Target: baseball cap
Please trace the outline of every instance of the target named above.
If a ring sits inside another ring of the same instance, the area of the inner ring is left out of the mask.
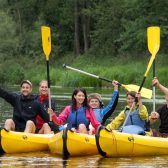
[[[20,85],[21,88],[23,84],[26,83],[32,87],[32,83],[28,80],[23,80]]]

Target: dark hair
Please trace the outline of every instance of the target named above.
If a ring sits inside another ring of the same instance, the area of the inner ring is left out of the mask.
[[[85,98],[83,104],[84,107],[88,108],[87,95],[86,90],[83,88],[77,88],[73,91],[72,96],[72,110],[76,110],[77,102],[76,104],[76,99],[73,97],[76,96],[78,92],[82,92],[84,94]]]
[[[136,96],[136,92],[132,91],[128,91],[130,92],[127,92],[126,97],[128,97],[128,95],[129,95],[135,98]]]

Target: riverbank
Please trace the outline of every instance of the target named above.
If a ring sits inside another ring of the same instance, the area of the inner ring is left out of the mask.
[[[147,67],[150,58],[149,53],[147,56],[131,57],[127,56],[123,57],[118,56],[116,57],[109,56],[109,57],[98,56],[88,55],[83,55],[76,57],[72,55],[68,55],[63,57],[56,58],[51,55],[50,58],[50,77],[52,85],[56,85],[69,87],[74,86],[79,87],[77,86],[98,87],[106,87],[110,86],[110,83],[104,82],[94,78],[63,68],[62,65],[64,63],[70,66],[111,80],[115,79],[124,84],[131,84],[131,83],[135,84],[140,85]],[[19,84],[22,79],[30,79],[35,85],[39,83],[39,81],[46,78],[46,62],[44,56],[40,56],[36,57],[32,57],[31,59],[26,57],[15,60],[4,60],[0,67],[1,67],[0,78],[1,83],[14,84]],[[159,78],[160,82],[166,85],[166,83],[168,76],[167,69],[168,59],[166,59],[166,55],[159,55],[158,53],[156,60],[156,74]],[[152,75],[153,77],[152,71],[152,67],[147,78],[144,86],[149,88],[151,85]]]

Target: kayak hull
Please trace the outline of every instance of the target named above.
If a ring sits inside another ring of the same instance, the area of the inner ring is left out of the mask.
[[[48,145],[49,139],[54,135],[52,134],[36,134],[20,132],[11,131],[7,131],[4,129],[2,129],[1,132],[1,154],[2,152],[7,153],[19,153],[32,152],[43,151],[47,151],[48,149]]]
[[[96,144],[100,154],[107,157],[126,157],[145,156],[152,156],[167,155],[168,153],[168,138],[163,138],[147,136],[137,135],[135,134],[123,133],[116,131],[112,131],[110,132],[105,129],[101,129],[99,128],[97,133],[96,134]]]
[[[97,151],[95,137],[94,135],[91,135],[79,133],[74,132],[67,129],[63,131],[60,131],[62,132],[56,134],[51,138],[49,142],[49,146],[50,152],[56,154],[64,156],[62,157],[75,156],[81,156],[94,155],[98,154],[98,149]]]

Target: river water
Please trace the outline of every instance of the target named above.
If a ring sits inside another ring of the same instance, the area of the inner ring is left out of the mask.
[[[133,168],[140,167],[145,167],[149,168],[156,167],[168,167],[168,156],[143,157],[121,158],[104,158],[98,155],[94,156],[82,157],[71,157],[65,160],[58,156],[53,155],[48,152],[38,152],[34,153],[30,153],[12,154],[7,154],[1,155],[0,160],[0,167],[10,167],[14,168],[19,167],[42,167],[40,168],[47,167],[63,167],[67,168],[72,167],[90,167],[94,168],[99,167],[111,167],[124,168],[129,167]],[[56,100],[57,104],[56,108],[58,113],[68,104],[70,104],[71,100],[71,95],[74,88],[51,87],[52,97]],[[2,128],[4,123],[7,118],[11,118],[12,114],[12,107],[2,99],[0,99],[0,124]],[[97,92],[101,94],[103,99],[104,104],[106,105],[110,99],[112,90],[109,88],[104,89],[96,88],[86,88],[88,94],[93,92]],[[115,111],[112,116],[107,122],[108,123],[113,118],[124,108],[125,104],[125,91],[122,90],[120,94],[119,102]],[[143,99],[144,104],[147,106],[149,113],[152,111],[153,104],[151,100]],[[157,96],[156,102],[156,108],[160,106],[165,102],[163,96]],[[7,90],[17,90],[20,88],[16,87]],[[159,123],[156,123],[153,127],[157,128]],[[35,88],[34,93],[37,93],[37,88]]]

